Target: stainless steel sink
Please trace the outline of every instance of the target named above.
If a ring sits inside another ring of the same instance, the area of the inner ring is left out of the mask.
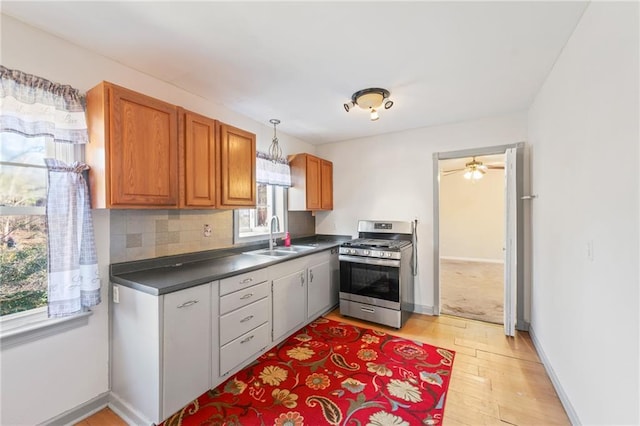
[[[280,246],[274,248],[274,250],[281,251],[292,252],[296,253],[303,252],[308,250],[312,250],[314,247],[309,246],[297,245],[292,245],[287,247],[285,246],[280,247]]]
[[[309,250],[311,250],[315,247],[304,246],[300,246],[294,245],[295,246],[283,247],[275,247],[272,251],[267,248],[250,251],[243,254],[259,255],[263,256],[280,257],[284,257],[289,256]]]

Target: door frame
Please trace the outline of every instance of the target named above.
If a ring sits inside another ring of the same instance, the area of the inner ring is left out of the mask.
[[[475,148],[453,151],[433,153],[433,249],[434,257],[433,278],[434,282],[433,307],[433,315],[440,315],[440,250],[439,246],[440,236],[440,208],[439,161],[443,160],[486,155],[504,154],[508,148],[516,148],[516,215],[517,225],[516,229],[517,237],[517,276],[516,329],[525,331],[529,328],[524,316],[525,310],[525,243],[524,204],[522,198],[524,194],[524,155],[525,141],[512,144]]]

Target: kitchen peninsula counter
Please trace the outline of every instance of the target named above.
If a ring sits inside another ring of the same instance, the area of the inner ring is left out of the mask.
[[[278,258],[245,253],[256,249],[266,248],[267,244],[251,245],[239,247],[171,256],[159,258],[113,264],[110,267],[110,279],[112,283],[117,284],[157,296],[181,290],[209,282],[252,271],[333,248],[350,239],[350,236],[330,235],[318,235],[292,240],[292,245],[310,246],[310,249]]]

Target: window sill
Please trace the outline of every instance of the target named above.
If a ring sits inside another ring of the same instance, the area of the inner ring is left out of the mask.
[[[93,313],[90,311],[84,312],[68,317],[51,319],[47,317],[47,312],[46,307],[13,314],[0,318],[0,346],[4,349],[19,345],[63,332],[75,328],[83,326],[88,324],[89,317]]]

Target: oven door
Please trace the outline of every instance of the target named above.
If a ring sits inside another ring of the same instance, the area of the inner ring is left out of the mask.
[[[394,309],[400,309],[400,261],[396,260],[340,255],[340,298],[353,301]]]

